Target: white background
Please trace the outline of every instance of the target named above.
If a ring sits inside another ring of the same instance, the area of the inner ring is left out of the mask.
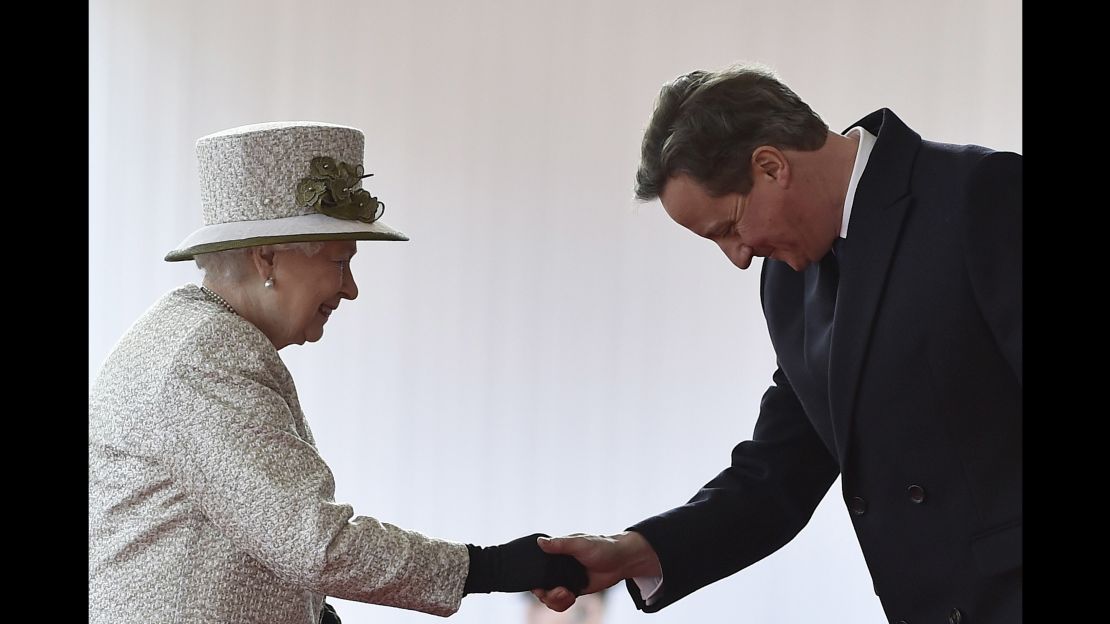
[[[122,332],[162,293],[201,276],[192,263],[163,263],[163,255],[200,224],[194,142],[199,136],[238,125],[275,120],[315,120],[357,126],[367,135],[368,188],[388,205],[384,221],[411,236],[412,242],[362,243],[352,266],[362,294],[339,308],[320,343],[282,350],[321,450],[336,474],[337,496],[363,514],[435,536],[480,544],[498,543],[532,532],[611,532],[682,503],[727,464],[731,447],[749,436],[775,361],[758,304],[759,261],[745,273],[733,268],[714,246],[670,222],[657,202],[639,204],[631,198],[641,136],[660,86],[681,73],[749,60],[767,63],[838,132],[879,107],[889,107],[925,138],[1022,151],[1021,3],[1001,0],[712,2],[643,0],[581,1],[165,1],[93,0],[90,4],[90,84],[89,380]],[[639,615],[622,589],[609,593],[607,623],[876,622],[884,620],[836,483],[804,531],[779,553],[652,616]],[[453,623],[522,622],[525,598],[498,595],[467,597]],[[345,624],[427,622],[433,616],[335,600]]]

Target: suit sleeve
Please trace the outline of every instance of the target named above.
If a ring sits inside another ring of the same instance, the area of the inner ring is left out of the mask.
[[[742,442],[733,449],[730,466],[702,488],[687,504],[643,521],[629,528],[642,534],[654,549],[661,563],[664,586],[651,606],[646,605],[633,581],[626,582],[638,609],[655,612],[700,588],[732,574],[772,553],[787,543],[803,528],[839,473],[838,466],[811,425],[783,372],[779,369],[773,375],[774,384],[763,396],[752,440]]]
[[[176,424],[169,461],[174,475],[207,518],[237,547],[289,583],[329,596],[422,611],[444,616],[458,610],[469,562],[466,546],[427,537],[365,516],[356,516],[350,506],[335,502],[333,474],[313,446],[296,433],[288,404],[267,382],[264,373],[191,363],[179,365],[166,398],[189,405],[187,422]]]
[[[1023,328],[1022,275],[1023,198],[1022,181],[1022,156],[1013,153],[995,152],[982,159],[971,176],[962,215],[963,246],[969,278],[976,302],[1002,354],[1020,384],[1022,380],[1022,332]]]

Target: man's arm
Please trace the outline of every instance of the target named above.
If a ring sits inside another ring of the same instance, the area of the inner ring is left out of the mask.
[[[803,528],[839,473],[838,466],[810,423],[783,372],[778,369],[773,378],[775,383],[764,395],[752,440],[740,443],[733,449],[731,465],[703,487],[687,504],[636,524],[629,529],[643,535],[659,558],[664,584],[651,605],[645,604],[637,588],[630,583],[629,591],[640,610],[655,612],[704,586],[728,576],[772,553],[787,543]]]
[[[663,584],[651,605],[646,605],[638,587],[630,581],[627,588],[639,609],[653,613],[706,585],[730,575],[786,545],[804,526],[840,471],[837,465],[812,427],[784,374],[779,369],[774,376],[775,384],[764,395],[753,438],[734,447],[731,465],[706,485],[686,504],[639,523],[617,536],[570,536],[540,543],[546,552],[574,555],[589,571],[590,581],[585,593],[590,593],[637,576],[663,576]],[[572,605],[574,596],[561,588],[547,592],[535,592],[549,607],[561,611]]]
[[[1023,219],[1022,156],[1013,153],[995,152],[983,158],[974,171],[969,183],[962,218],[963,243],[969,279],[978,305],[994,337],[995,341],[1020,384],[1022,380],[1022,331],[1023,327],[1022,296]]]

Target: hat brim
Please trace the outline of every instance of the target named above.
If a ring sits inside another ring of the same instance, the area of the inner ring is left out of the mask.
[[[276,219],[231,222],[205,226],[195,231],[165,256],[165,260],[171,262],[189,260],[200,254],[264,245],[293,242],[345,240],[386,240],[405,241],[410,240],[406,235],[378,221],[369,224],[359,221],[349,221],[315,213],[306,215]]]

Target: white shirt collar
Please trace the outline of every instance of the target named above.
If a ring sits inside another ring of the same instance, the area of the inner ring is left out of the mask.
[[[859,126],[855,126],[844,135],[847,136],[858,131],[859,137],[857,152],[849,184],[847,189],[842,216],[842,225],[840,231],[840,238],[846,239],[849,226],[849,222],[857,187],[865,169],[876,140],[876,136]]]

